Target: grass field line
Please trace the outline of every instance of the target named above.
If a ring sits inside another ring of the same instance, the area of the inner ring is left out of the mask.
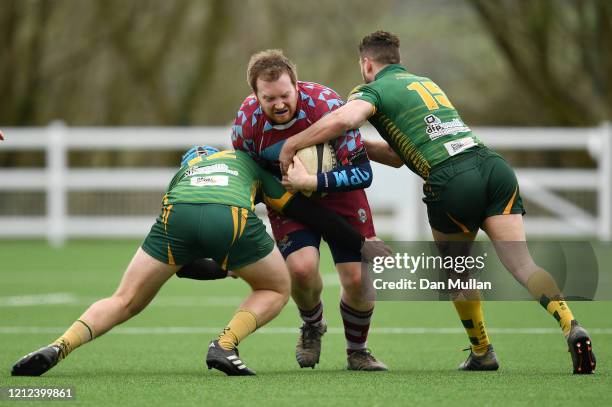
[[[50,293],[29,295],[12,296],[0,297],[0,307],[16,307],[27,306],[46,305],[67,304],[76,303],[79,301],[77,296],[73,293],[58,292],[54,293]]]
[[[223,328],[219,327],[118,327],[109,332],[111,334],[146,335],[169,334],[217,334]],[[370,329],[370,334],[392,334],[407,335],[430,334],[465,334],[464,328],[454,327],[442,328],[426,327],[379,327]],[[0,334],[62,334],[66,328],[58,327],[30,327],[0,326]],[[560,334],[559,328],[489,328],[488,332],[492,334],[525,334],[529,335],[550,334]],[[297,334],[299,331],[297,327],[271,327],[259,329],[257,332],[263,334]],[[612,334],[612,328],[590,328],[588,333],[597,334],[608,335]],[[328,327],[327,334],[343,334],[344,330],[340,327]]]
[[[62,292],[51,293],[0,297],[0,307],[24,307],[54,305],[89,305],[103,297],[88,297],[78,296],[74,293]],[[205,306],[235,306],[241,303],[245,298],[237,296],[167,296],[154,299],[151,306],[167,306],[182,307]]]

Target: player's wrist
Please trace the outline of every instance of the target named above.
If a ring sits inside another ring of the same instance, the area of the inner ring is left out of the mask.
[[[318,182],[317,175],[311,175],[309,174],[305,176],[302,187],[303,190],[312,191],[317,191],[318,189]]]
[[[287,138],[282,148],[286,151],[292,153],[296,153],[298,149],[298,146],[297,142],[299,141],[299,137],[297,136],[294,136]]]

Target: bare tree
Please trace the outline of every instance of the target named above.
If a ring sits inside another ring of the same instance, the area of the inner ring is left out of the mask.
[[[612,10],[612,3],[606,0],[469,0],[495,43],[514,73],[517,80],[532,97],[533,109],[535,113],[543,109],[554,117],[556,122],[563,125],[582,125],[595,124],[612,116]]]
[[[169,125],[222,124],[229,123],[248,89],[244,80],[246,63],[253,52],[267,48],[284,48],[288,55],[299,63],[305,79],[327,83],[343,94],[359,78],[355,68],[355,46],[364,24],[383,15],[390,0],[382,0],[373,12],[366,1],[339,0],[335,2],[320,0],[305,0],[299,7],[270,0],[175,0],[90,0],[3,0],[0,7],[0,125],[44,125],[59,118],[69,125]]]

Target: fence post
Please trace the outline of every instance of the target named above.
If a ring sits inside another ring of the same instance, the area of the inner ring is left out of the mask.
[[[601,125],[599,133],[600,139],[599,145],[601,149],[598,154],[599,158],[600,187],[598,205],[599,216],[600,220],[599,225],[599,236],[600,240],[608,241],[612,240],[612,126],[610,122],[605,122]]]
[[[59,121],[53,121],[48,128],[48,132],[46,154],[46,162],[48,177],[46,188],[46,204],[48,228],[47,237],[49,243],[55,247],[59,247],[64,244],[66,237],[66,212],[67,192],[66,185],[67,155],[65,142],[66,128],[63,122]]]

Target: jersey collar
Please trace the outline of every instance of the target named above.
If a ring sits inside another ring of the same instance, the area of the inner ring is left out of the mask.
[[[399,71],[408,71],[402,65],[398,64],[389,64],[382,69],[376,74],[375,79],[376,80],[380,79],[383,76],[388,74],[389,73]]]

